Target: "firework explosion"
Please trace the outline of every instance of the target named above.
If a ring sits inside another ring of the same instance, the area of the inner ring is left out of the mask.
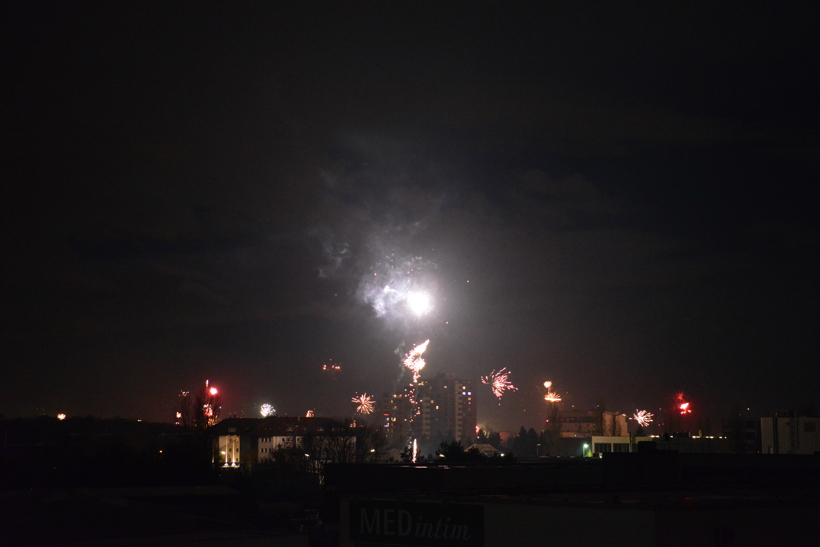
[[[370,414],[374,412],[374,403],[373,398],[365,393],[361,394],[363,395],[358,395],[352,398],[351,402],[358,404],[356,411],[361,414]]]
[[[263,417],[267,417],[272,415],[275,411],[275,409],[269,404],[263,404],[260,408],[260,412],[262,416]]]
[[[653,420],[654,414],[649,412],[646,410],[636,410],[636,411],[633,415],[633,419],[642,427],[648,427]]]
[[[509,376],[511,373],[505,367],[498,371],[493,370],[488,376],[482,376],[481,379],[482,383],[490,385],[495,396],[500,399],[506,391],[516,391],[517,389],[509,380]]]
[[[307,418],[311,418],[314,417],[314,410],[307,410],[306,412],[306,416]]]
[[[206,426],[210,427],[218,423],[220,419],[219,415],[221,407],[219,404],[219,391],[216,387],[210,386],[209,382],[206,378],[205,385],[205,389],[201,396],[203,401],[202,412]]]
[[[545,401],[554,403],[556,402],[560,402],[562,399],[560,395],[552,391],[551,387],[552,385],[552,381],[545,381],[543,385],[547,389],[547,393],[544,397]]]
[[[417,383],[420,376],[420,372],[424,367],[426,363],[422,356],[422,355],[426,350],[429,343],[429,339],[424,342],[414,347],[411,351],[407,353],[403,362],[404,366],[413,372],[413,384]]]
[[[428,294],[419,292],[412,292],[407,297],[406,302],[411,311],[416,315],[419,316],[423,315],[432,309],[432,302],[430,297]]]
[[[364,276],[359,287],[357,296],[372,307],[377,316],[385,319],[390,322],[418,319],[430,313],[434,308],[433,295],[435,287],[435,276],[436,265],[420,256],[404,256],[392,251],[384,251],[372,268],[372,274]]]
[[[676,407],[681,415],[691,414],[692,413],[690,402],[686,401],[685,397],[682,391],[676,394]]]

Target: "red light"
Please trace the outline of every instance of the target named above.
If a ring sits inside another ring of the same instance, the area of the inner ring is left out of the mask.
[[[212,386],[209,390],[209,393],[212,395],[216,395],[218,392],[217,388],[213,387]]]

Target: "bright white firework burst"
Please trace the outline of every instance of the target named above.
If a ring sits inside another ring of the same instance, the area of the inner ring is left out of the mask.
[[[408,295],[407,300],[408,305],[415,315],[420,316],[425,314],[432,309],[432,304],[430,296],[425,293],[417,292],[413,292]]]
[[[411,351],[407,353],[403,362],[404,366],[411,370],[413,374],[413,383],[417,383],[420,376],[421,371],[424,367],[426,363],[422,356],[429,344],[429,339],[424,342],[414,347]]]
[[[482,383],[490,385],[495,396],[500,399],[506,391],[514,391],[518,389],[509,381],[510,372],[505,367],[498,371],[493,370],[488,376],[482,376],[481,379]]]
[[[356,411],[361,414],[370,414],[374,412],[374,402],[371,396],[364,393],[362,395],[358,395],[352,398],[351,402],[358,404]]]
[[[260,408],[260,412],[263,417],[267,417],[272,415],[275,411],[275,409],[269,404],[263,404]]]
[[[649,412],[646,410],[636,410],[636,411],[633,415],[633,419],[642,427],[647,427],[653,420],[654,414]]]
[[[385,318],[390,321],[403,319],[412,316],[419,318],[429,313],[434,307],[433,296],[430,289],[434,286],[436,265],[420,256],[403,256],[393,252],[387,252],[373,266],[372,275],[365,276],[358,289],[358,296],[365,302],[371,305],[377,316]]]

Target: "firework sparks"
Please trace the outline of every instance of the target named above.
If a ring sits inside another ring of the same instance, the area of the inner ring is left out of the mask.
[[[544,397],[545,401],[554,403],[559,402],[563,399],[558,393],[552,391],[551,386],[552,388],[552,381],[545,381],[543,385],[547,389],[547,393]]]
[[[373,398],[365,393],[361,394],[363,395],[358,395],[352,398],[351,402],[358,404],[357,412],[361,414],[370,414],[374,412],[374,403]]]
[[[220,418],[219,416],[221,407],[219,404],[219,390],[215,387],[210,385],[209,380],[206,379],[205,384],[205,390],[201,395],[204,402],[202,409],[202,416],[204,417],[205,425],[209,427],[214,425],[219,422]],[[184,397],[188,392],[182,392]]]
[[[341,364],[337,363],[329,363],[323,363],[322,370],[331,374],[337,373],[341,371]]]
[[[420,372],[424,367],[426,363],[422,356],[429,344],[429,339],[424,342],[414,347],[411,351],[407,353],[403,362],[405,367],[411,370],[413,374],[413,383],[417,383],[420,376]]]
[[[676,393],[676,407],[679,411],[681,415],[691,414],[692,413],[690,402],[687,401],[683,392]]]
[[[654,414],[645,410],[636,410],[636,411],[633,415],[633,419],[642,427],[648,427],[653,420]]]
[[[314,417],[314,410],[307,410],[306,415],[307,418],[311,418]]]
[[[517,389],[509,380],[509,376],[511,373],[505,367],[498,371],[493,370],[488,376],[482,376],[481,379],[482,383],[490,385],[495,396],[500,399],[506,391],[516,391]]]
[[[260,412],[262,416],[263,417],[267,417],[272,415],[275,411],[275,409],[269,404],[263,404],[260,408]]]

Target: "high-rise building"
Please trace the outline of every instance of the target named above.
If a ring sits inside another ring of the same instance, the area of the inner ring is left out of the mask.
[[[468,446],[476,441],[477,435],[477,414],[476,395],[474,391],[474,381],[466,379],[455,379],[455,414],[456,418],[455,422],[456,440],[460,440],[466,446]]]
[[[476,397],[473,380],[458,379],[455,374],[439,374],[431,379],[423,380],[418,383],[418,396],[421,406],[421,427],[415,427],[415,431],[423,438],[435,440],[452,438],[463,443],[472,444],[476,437],[475,429],[476,423]]]
[[[398,448],[403,447],[413,438],[435,441],[453,439],[460,441],[466,446],[475,442],[476,412],[477,406],[473,380],[457,378],[455,374],[439,374],[431,379],[421,379],[415,384],[408,385],[402,393],[387,395],[383,398],[382,420],[383,430],[390,446]]]
[[[411,394],[407,389],[406,392],[388,395],[383,398],[382,409],[382,430],[389,447],[403,449],[412,437],[412,430],[413,420],[415,413],[415,406],[411,401]]]

